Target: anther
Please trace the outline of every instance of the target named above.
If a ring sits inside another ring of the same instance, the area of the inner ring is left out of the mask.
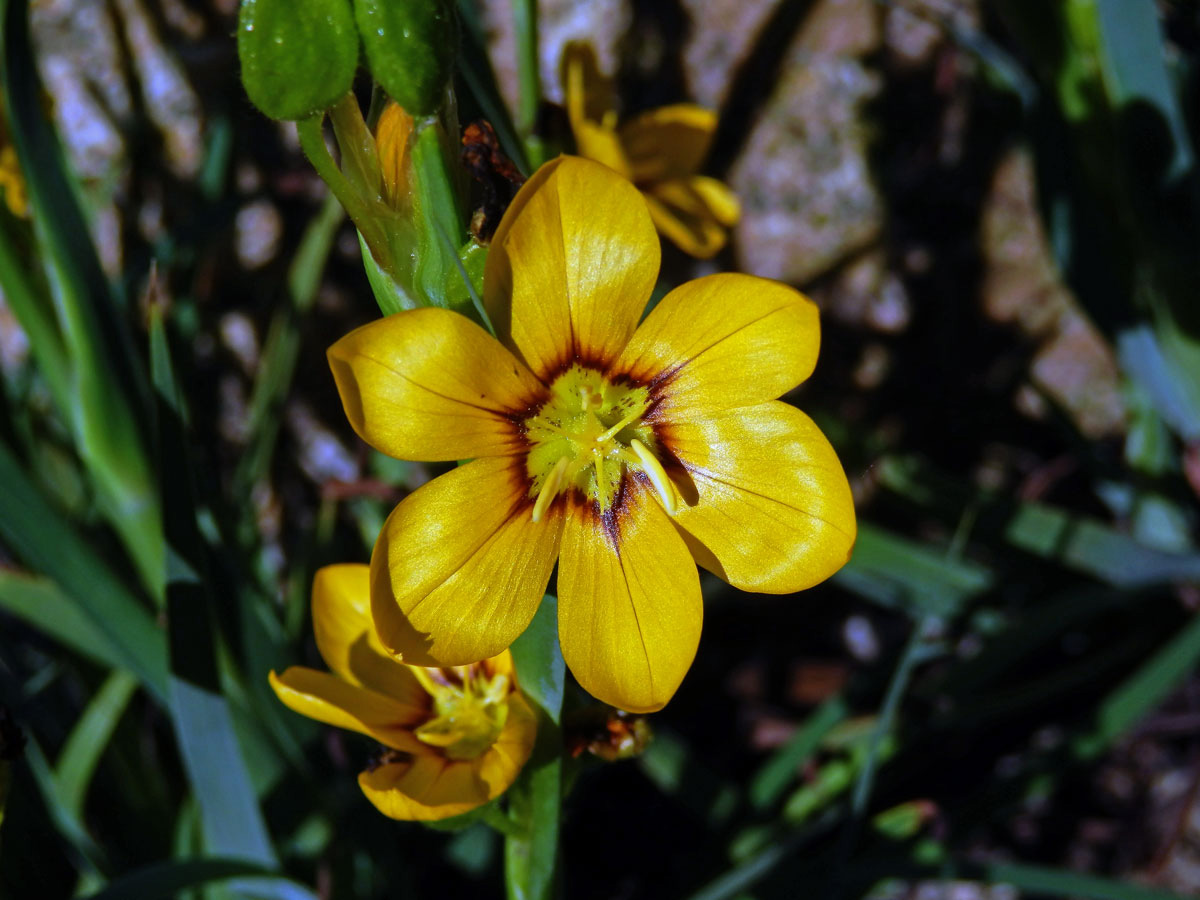
[[[677,492],[658,459],[651,452],[640,440],[632,439],[629,445],[636,455],[645,473],[649,478],[666,512],[674,517],[679,511],[679,500]]]
[[[543,515],[558,492],[562,479],[568,464],[567,456],[563,456],[558,461],[545,479],[536,499],[531,517],[534,523],[540,522]]]

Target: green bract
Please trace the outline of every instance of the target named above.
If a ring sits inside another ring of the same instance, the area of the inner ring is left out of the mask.
[[[451,75],[457,41],[456,22],[452,8],[442,0],[354,0],[355,16],[374,78],[410,114],[418,116],[431,114],[441,105],[445,88]]]
[[[242,68],[242,80],[250,100],[267,116],[281,120],[301,119],[326,109],[350,89],[358,59],[358,40],[348,0],[243,0],[239,16],[238,50]]]

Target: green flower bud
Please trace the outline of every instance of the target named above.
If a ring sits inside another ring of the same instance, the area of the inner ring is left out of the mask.
[[[239,14],[238,47],[243,83],[250,100],[267,116],[279,120],[299,120],[326,109],[350,89],[358,61],[358,41],[351,9],[347,0],[243,0]]]
[[[416,116],[429,115],[436,111],[443,101],[445,89],[450,79],[457,45],[457,24],[452,7],[444,0],[354,0],[355,17],[374,79],[410,114]]]

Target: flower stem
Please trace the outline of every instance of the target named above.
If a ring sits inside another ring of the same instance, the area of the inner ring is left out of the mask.
[[[386,242],[370,204],[340,170],[326,146],[322,127],[325,114],[318,114],[296,122],[297,130],[301,147],[306,156],[352,219],[383,269],[389,270],[391,257]]]
[[[362,196],[374,198],[381,195],[382,177],[374,138],[367,127],[356,99],[349,91],[329,109],[330,120],[342,155],[344,174],[351,183],[357,185]]]

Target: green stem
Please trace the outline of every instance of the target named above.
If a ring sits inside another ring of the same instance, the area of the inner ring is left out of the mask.
[[[332,126],[342,157],[344,174],[351,183],[357,186],[362,196],[373,197],[381,196],[382,178],[374,138],[367,127],[354,94],[348,92],[330,108],[329,113]]]
[[[318,114],[296,122],[301,148],[310,162],[355,223],[376,258],[386,270],[391,268],[391,259],[386,241],[369,202],[359,192],[338,167],[326,146],[322,127],[325,114]]]
[[[536,160],[534,150],[540,150],[540,141],[530,142],[536,127],[541,98],[538,41],[537,0],[513,0],[513,13],[517,47],[517,57],[519,92],[516,127],[530,157],[531,164],[535,167],[540,161],[540,153]]]
[[[515,838],[520,839],[526,836],[524,830],[494,803],[489,803],[483,809],[481,820],[486,824],[507,838]]]

